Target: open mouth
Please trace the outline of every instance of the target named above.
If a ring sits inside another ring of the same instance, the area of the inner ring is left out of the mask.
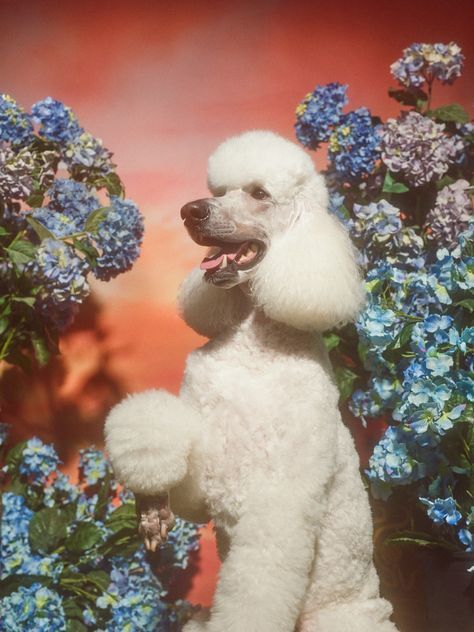
[[[248,270],[258,263],[263,256],[265,249],[263,242],[256,240],[249,240],[242,242],[219,242],[215,241],[208,253],[201,263],[200,268],[205,271],[205,276],[209,278],[217,274],[225,274],[225,276],[236,273],[240,270]]]

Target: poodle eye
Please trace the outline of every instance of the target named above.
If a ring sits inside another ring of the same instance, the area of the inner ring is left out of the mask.
[[[252,189],[250,193],[252,197],[259,200],[266,199],[270,197],[269,195],[263,188],[259,187],[256,187]]]
[[[219,190],[215,190],[213,195],[215,196],[213,197],[221,197],[225,195],[226,194],[226,190],[224,189],[217,189]]]

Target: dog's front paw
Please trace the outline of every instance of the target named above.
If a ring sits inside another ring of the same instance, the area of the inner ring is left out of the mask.
[[[169,494],[157,497],[137,496],[136,499],[137,514],[139,519],[138,531],[144,542],[146,549],[153,552],[160,546],[166,542],[169,532],[172,528],[175,522],[175,518],[170,508],[169,501]]]

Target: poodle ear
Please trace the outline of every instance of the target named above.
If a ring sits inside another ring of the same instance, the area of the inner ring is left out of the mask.
[[[185,322],[199,334],[211,339],[223,331],[242,321],[251,312],[251,305],[249,299],[238,286],[228,289],[220,289],[204,281],[204,272],[197,267],[186,277],[180,287],[178,295],[178,307],[181,315]]]
[[[257,268],[251,287],[254,299],[269,318],[299,329],[323,331],[353,320],[363,306],[364,296],[363,286],[356,262],[356,252],[344,227],[317,202],[311,201],[300,194],[295,200],[296,220],[290,228],[274,237],[267,253]]]

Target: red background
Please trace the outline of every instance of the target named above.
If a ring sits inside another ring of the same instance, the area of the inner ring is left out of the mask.
[[[132,271],[108,284],[94,284],[97,305],[92,331],[89,322],[73,331],[63,343],[64,363],[27,381],[19,378],[3,401],[4,409],[22,422],[16,433],[29,435],[34,431],[47,440],[55,440],[66,463],[72,463],[78,447],[100,440],[104,411],[124,393],[159,386],[177,392],[187,352],[202,341],[179,320],[174,302],[178,283],[203,254],[180,226],[179,209],[185,202],[206,195],[206,156],[227,136],[252,128],[269,128],[293,139],[294,107],[318,83],[337,81],[349,84],[350,109],[364,105],[383,118],[397,113],[397,104],[387,97],[387,87],[394,84],[388,67],[411,42],[458,42],[468,58],[463,76],[450,88],[436,87],[434,105],[452,101],[471,107],[474,59],[472,42],[473,2],[342,2],[286,2],[277,0],[228,2],[41,2],[31,2],[0,2],[0,92],[9,93],[26,107],[49,94],[71,106],[86,129],[102,139],[112,149],[129,197],[138,202],[146,218],[146,234],[142,257]],[[209,529],[204,533],[200,571],[189,594],[192,600],[209,603],[217,564]],[[315,156],[317,166],[324,166],[324,153]]]

